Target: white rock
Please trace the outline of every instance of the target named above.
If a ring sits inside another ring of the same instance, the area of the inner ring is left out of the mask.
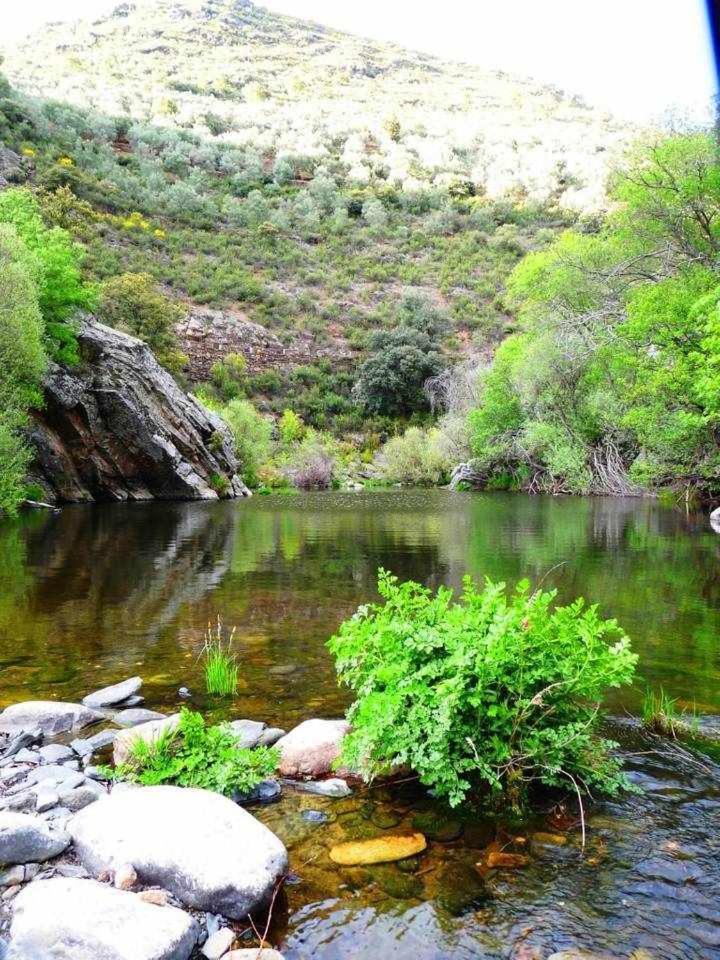
[[[117,890],[92,880],[56,878],[47,880],[38,880],[24,888],[15,900],[8,960],[116,960],[187,960],[198,938],[199,926],[188,914],[174,907],[159,908],[145,902],[132,893]]]
[[[92,736],[84,739],[74,739],[70,745],[75,753],[82,757],[89,757],[94,753],[114,743],[119,731],[111,728],[100,731]]]
[[[84,705],[93,709],[108,707],[121,703],[128,698],[137,694],[142,685],[142,679],[136,676],[94,692],[88,696],[84,697],[82,702]]]
[[[234,950],[224,955],[223,960],[284,960],[283,954],[271,948],[265,948],[247,948]]]
[[[267,902],[276,882],[287,869],[287,853],[281,841],[249,813],[221,795],[208,791],[167,786],[154,786],[113,793],[80,811],[70,822],[69,827],[79,859],[92,874],[130,862],[142,883],[164,887],[189,906],[240,920]]]
[[[344,720],[309,719],[300,724],[274,744],[280,750],[281,756],[278,770],[282,776],[297,778],[316,778],[324,776],[332,771],[334,762],[339,756],[342,739],[349,729],[349,724]]]
[[[131,727],[155,720],[161,720],[166,718],[166,714],[144,708],[134,708],[119,710],[113,717],[114,722],[123,727]]]
[[[251,748],[257,745],[267,725],[262,722],[246,719],[234,720],[228,724],[233,733],[237,738],[239,748]]]
[[[283,785],[295,790],[315,795],[333,798],[343,798],[352,795],[352,791],[344,779],[338,778],[328,778],[328,779],[317,781],[304,781],[285,779],[281,781]]]
[[[57,805],[59,801],[59,797],[58,793],[50,789],[38,789],[36,799],[36,804],[35,808],[38,813],[43,813],[51,809]]]
[[[75,752],[69,747],[65,745],[56,743],[50,743],[40,748],[38,754],[44,764],[56,764],[61,763],[66,760],[71,760],[75,759]]]
[[[201,951],[202,955],[209,960],[218,960],[227,954],[235,939],[234,931],[224,926],[210,935],[204,945]]]
[[[70,837],[67,833],[52,830],[43,819],[23,813],[3,812],[0,815],[0,864],[12,864],[45,861],[62,853],[70,843]]]
[[[169,730],[174,730],[178,725],[180,718],[180,714],[175,714],[160,720],[156,720],[145,723],[120,731],[114,741],[113,748],[113,758],[116,765],[123,763],[128,757],[134,742],[141,739],[148,743],[155,742],[162,733]]]
[[[0,713],[0,730],[13,733],[21,729],[40,728],[45,735],[52,735],[82,728],[101,719],[99,714],[83,705],[57,701],[26,701],[8,707]]]
[[[137,874],[134,868],[131,864],[123,864],[116,868],[113,881],[115,888],[123,890],[131,890],[137,883],[138,879]]]

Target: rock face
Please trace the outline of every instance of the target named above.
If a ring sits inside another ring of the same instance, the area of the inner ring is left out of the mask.
[[[280,750],[281,756],[279,771],[282,776],[296,778],[315,778],[325,776],[331,772],[335,761],[339,756],[342,739],[349,729],[348,723],[343,720],[310,719],[301,723],[274,744]]]
[[[283,844],[271,831],[229,799],[209,791],[158,785],[118,792],[85,808],[70,821],[68,829],[74,840],[76,853],[85,867],[93,874],[128,863],[133,866],[141,883],[159,886],[171,892],[188,906],[240,920],[267,902],[275,884],[287,869],[287,853]]]
[[[66,849],[70,842],[70,837],[62,831],[52,831],[44,820],[37,817],[21,813],[3,812],[0,816],[0,864],[6,865],[45,861],[59,855]]]
[[[45,498],[51,501],[140,500],[156,499],[189,500],[241,496],[249,493],[238,474],[228,429],[222,420],[180,389],[171,375],[158,364],[149,348],[139,340],[89,319],[80,324],[78,340],[83,363],[74,369],[52,366],[45,380],[45,409],[36,412],[28,436],[35,453],[30,479],[42,486]]]
[[[187,960],[196,944],[199,932],[198,923],[182,910],[170,906],[158,907],[147,903],[132,893],[117,890],[92,880],[55,878],[35,881],[24,889],[15,900],[8,960],[39,960],[51,957],[55,960]]]
[[[26,701],[9,706],[0,713],[0,731],[15,732],[19,729],[30,730],[40,728],[45,735],[53,735],[84,727],[103,719],[98,713],[82,705],[57,701]]]
[[[0,190],[21,183],[26,179],[26,175],[21,157],[13,151],[0,144]]]
[[[83,704],[88,707],[95,709],[112,706],[121,703],[137,693],[140,689],[142,685],[142,679],[136,676],[97,691],[83,698]]]

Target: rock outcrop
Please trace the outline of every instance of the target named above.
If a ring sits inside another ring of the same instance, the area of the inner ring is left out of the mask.
[[[82,322],[77,336],[83,362],[74,369],[52,365],[45,381],[45,408],[35,413],[28,437],[36,453],[30,479],[42,486],[46,500],[57,502],[108,500],[191,500],[241,496],[249,493],[238,474],[229,432],[224,422],[179,388],[172,376],[160,366],[148,347],[137,339],[87,318]]]

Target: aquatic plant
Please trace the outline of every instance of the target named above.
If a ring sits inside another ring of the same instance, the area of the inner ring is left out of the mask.
[[[232,648],[235,632],[234,628],[228,638],[224,639],[221,619],[218,617],[216,627],[208,626],[201,654],[204,660],[203,666],[205,675],[206,689],[209,694],[228,696],[234,695],[237,689],[239,673],[239,666]]]
[[[128,759],[110,772],[113,779],[130,781],[148,785],[169,784],[213,790],[226,795],[249,792],[260,782],[273,774],[277,766],[279,754],[276,748],[258,747],[253,749],[237,748],[238,739],[227,724],[208,726],[200,713],[182,707],[177,729],[165,731],[151,743],[139,738],[134,741]]]
[[[553,606],[556,591],[533,590],[524,580],[509,594],[504,583],[486,582],[481,589],[468,577],[457,601],[452,590],[443,586],[435,593],[412,581],[404,582],[380,569],[378,588],[384,603],[362,606],[329,641],[341,681],[356,691],[357,699],[347,715],[353,729],[345,739],[340,762],[371,777],[396,766],[410,766],[435,795],[456,806],[468,797],[503,796],[515,809],[524,806],[532,783],[569,788],[580,798],[595,789],[612,795],[629,786],[612,751],[614,744],[596,733],[604,691],[631,682],[637,658],[617,621],[601,619],[596,606],[587,606],[581,597],[568,606]]]
[[[645,693],[642,706],[642,720],[645,727],[655,733],[677,740],[698,736],[698,719],[695,713],[687,714],[678,708],[678,702],[676,698],[671,698],[661,686],[658,692],[648,688]]]

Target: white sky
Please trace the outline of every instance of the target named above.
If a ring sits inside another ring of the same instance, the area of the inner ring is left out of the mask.
[[[703,0],[480,0],[322,0],[265,0],[264,7],[379,39],[391,40],[409,47],[553,83],[623,117],[641,120],[656,118],[669,110],[696,114],[706,107],[717,88]],[[113,8],[120,0],[25,0],[2,12],[0,47],[50,21],[92,17]]]

